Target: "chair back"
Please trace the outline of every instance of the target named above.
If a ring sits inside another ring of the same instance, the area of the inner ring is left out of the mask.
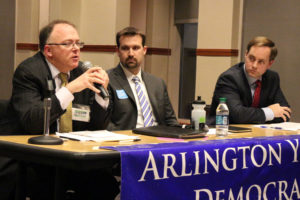
[[[0,135],[6,135],[19,134],[21,133],[21,129],[19,121],[16,114],[12,108],[9,100],[6,100],[0,99]]]

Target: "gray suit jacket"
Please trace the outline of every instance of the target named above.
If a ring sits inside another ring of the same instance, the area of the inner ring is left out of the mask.
[[[259,107],[257,108],[251,107],[252,99],[251,90],[243,69],[244,63],[242,62],[230,68],[219,76],[215,89],[211,106],[210,116],[208,122],[210,124],[214,124],[215,122],[216,109],[219,103],[219,97],[226,97],[229,110],[229,123],[234,124],[264,123],[266,122],[265,115],[261,108],[266,107],[273,104],[278,103],[282,106],[289,106],[289,105],[280,87],[280,81],[278,73],[272,70],[268,70],[263,74],[262,79],[262,87],[261,89]],[[270,123],[283,122],[282,118],[276,118]]]
[[[110,104],[112,111],[111,119],[107,129],[110,130],[130,130],[136,128],[137,118],[137,108],[133,92],[132,91],[124,72],[120,65],[108,71],[110,81],[109,86],[109,90],[111,97],[111,104]],[[142,72],[142,78],[145,84],[150,101],[153,109],[153,113],[159,125],[178,125],[178,123],[174,111],[170,102],[166,86],[163,80],[143,71]],[[120,95],[118,97],[117,91],[121,91],[127,94],[127,98],[121,98]]]

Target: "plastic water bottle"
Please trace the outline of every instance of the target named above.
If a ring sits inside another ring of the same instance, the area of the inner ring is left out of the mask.
[[[206,111],[204,110],[205,106],[205,101],[201,101],[201,96],[198,96],[198,99],[194,101],[193,101],[192,105],[193,109],[191,115],[192,121],[192,125],[193,125],[195,130],[203,130],[204,126],[205,128],[206,118]]]
[[[228,134],[229,116],[229,110],[226,104],[226,98],[220,98],[219,100],[219,104],[216,110],[216,135],[219,136],[227,136]]]

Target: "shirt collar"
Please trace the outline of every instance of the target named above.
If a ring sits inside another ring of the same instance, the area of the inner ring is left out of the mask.
[[[46,61],[50,69],[51,75],[52,75],[52,79],[54,79],[58,77],[59,73],[61,73],[53,64],[46,59]],[[68,74],[68,79],[70,76],[70,72],[66,73]]]
[[[135,75],[132,73],[121,64],[123,63],[120,63],[120,65],[122,68],[124,72],[127,79],[128,80],[130,80],[131,81],[133,77],[137,76],[140,80],[142,80],[141,71],[140,69],[137,75]]]

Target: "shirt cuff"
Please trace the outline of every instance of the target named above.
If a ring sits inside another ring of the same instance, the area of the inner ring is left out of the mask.
[[[266,121],[272,121],[274,118],[274,114],[271,108],[265,107],[266,108],[262,108],[262,109],[264,112],[266,119]]]
[[[108,107],[109,103],[109,99],[110,98],[104,99],[99,95],[95,93],[95,99],[98,104],[104,109],[106,110]]]
[[[68,105],[73,101],[74,97],[73,94],[65,87],[63,87],[59,89],[55,94],[60,103],[61,107],[63,110],[67,109]]]

